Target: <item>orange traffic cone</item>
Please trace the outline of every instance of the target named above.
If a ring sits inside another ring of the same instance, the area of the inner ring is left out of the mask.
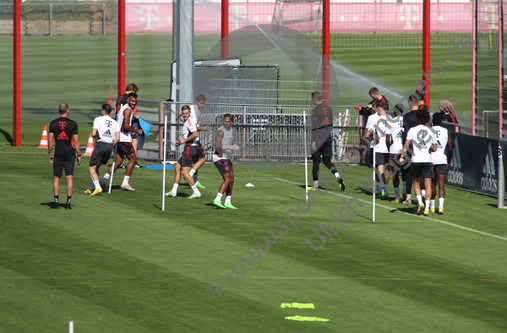
[[[43,148],[48,149],[48,139],[47,126],[44,126],[44,127],[40,143],[41,144],[37,147],[39,148]]]
[[[91,156],[94,149],[94,144],[92,134],[90,133],[88,142],[86,150],[84,154],[86,156]]]

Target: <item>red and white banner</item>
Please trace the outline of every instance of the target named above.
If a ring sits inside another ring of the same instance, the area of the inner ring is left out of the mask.
[[[395,33],[418,32],[422,31],[422,4],[416,3],[331,3],[331,33]],[[126,3],[126,32],[139,34],[172,33],[173,7],[172,3],[163,4],[159,3]],[[431,4],[431,31],[444,33],[457,32],[472,32],[473,10],[472,3],[439,3]],[[271,24],[274,18],[278,23],[278,11],[273,3],[230,3],[229,16],[230,32],[248,25],[257,24]],[[320,4],[303,3],[297,4],[285,3],[283,9],[285,25],[301,32],[313,32],[320,29],[320,22],[308,20],[319,16]],[[194,12],[194,33],[220,33],[221,12],[219,3],[195,3]],[[495,12],[497,7],[491,6],[490,10],[491,26],[497,25],[493,21],[497,16]],[[298,19],[305,22],[295,23]]]

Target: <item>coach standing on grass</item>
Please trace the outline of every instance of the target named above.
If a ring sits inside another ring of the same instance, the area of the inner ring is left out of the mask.
[[[78,165],[81,165],[81,157],[77,123],[68,118],[70,110],[67,104],[64,103],[59,106],[60,117],[52,121],[49,126],[48,147],[49,162],[53,164],[53,172],[54,178],[53,182],[54,198],[55,204],[50,207],[52,209],[60,209],[59,198],[60,182],[64,167],[65,168],[67,187],[67,194],[66,209],[71,209],[71,200],[73,189],[73,176],[76,157],[74,152],[77,152],[77,157]],[[55,154],[52,153],[53,139],[55,140]]]

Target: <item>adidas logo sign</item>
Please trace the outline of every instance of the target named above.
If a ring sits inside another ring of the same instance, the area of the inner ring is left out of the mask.
[[[457,138],[455,138],[454,143],[453,155],[451,161],[450,165],[450,169],[447,177],[447,181],[452,184],[458,185],[462,185],[463,183],[463,173],[461,170],[462,166],[461,163],[460,152]]]
[[[482,170],[484,175],[481,178],[481,189],[485,191],[493,192],[497,192],[497,179],[495,169],[495,162],[492,151],[491,144],[489,144],[488,148],[488,152],[485,158],[485,163]]]

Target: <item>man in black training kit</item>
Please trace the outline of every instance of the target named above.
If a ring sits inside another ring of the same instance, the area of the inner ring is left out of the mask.
[[[312,98],[312,102],[317,106],[311,111],[312,125],[312,143],[311,150],[313,162],[313,187],[309,187],[309,189],[320,189],[318,179],[319,166],[321,161],[321,154],[323,162],[328,169],[333,173],[340,184],[341,191],[345,191],[345,184],[339,174],[335,165],[331,161],[333,154],[331,133],[333,124],[333,112],[330,107],[322,102],[322,94],[316,91],[311,94]]]
[[[71,209],[71,200],[73,189],[73,176],[76,157],[74,152],[77,152],[77,157],[78,165],[81,165],[81,157],[77,123],[68,118],[70,112],[67,104],[64,103],[59,106],[60,117],[52,121],[49,126],[48,147],[49,162],[53,164],[53,170],[54,178],[53,182],[54,198],[55,204],[50,207],[52,209],[60,209],[59,199],[60,182],[64,167],[65,168],[67,187],[67,196],[66,209]],[[52,153],[53,139],[55,140],[55,154]]]

